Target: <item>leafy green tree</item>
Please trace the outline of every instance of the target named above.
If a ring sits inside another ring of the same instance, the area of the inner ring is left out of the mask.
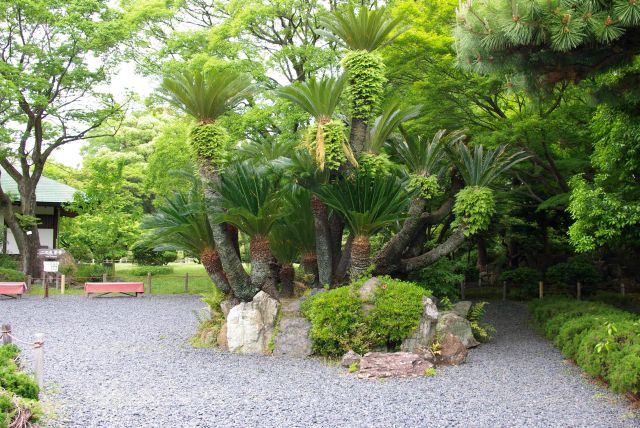
[[[40,245],[36,221],[20,221],[16,215],[19,210],[23,218],[35,219],[35,190],[47,161],[56,149],[66,144],[88,138],[97,138],[99,134],[89,134],[109,119],[122,113],[112,96],[101,89],[107,81],[110,72],[120,57],[119,50],[122,44],[133,39],[137,31],[150,17],[144,12],[131,15],[129,7],[115,9],[107,0],[53,0],[45,2],[23,1],[1,1],[0,5],[3,15],[0,25],[0,44],[3,48],[0,57],[0,141],[3,147],[0,165],[19,185],[20,207],[15,209],[9,196],[0,190],[0,208],[22,254],[24,272],[36,275],[38,271],[37,251]],[[97,59],[91,65],[90,58]]]

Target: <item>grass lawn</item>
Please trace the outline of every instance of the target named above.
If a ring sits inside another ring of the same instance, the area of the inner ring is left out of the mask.
[[[169,274],[164,274],[152,275],[151,284],[151,294],[185,294],[184,284],[185,273],[189,273],[188,294],[200,294],[210,292],[213,288],[213,284],[202,265],[197,264],[171,263],[167,266],[173,267],[173,272]],[[130,271],[135,265],[131,264],[119,263],[115,267],[115,278],[108,277],[109,281],[114,280],[126,282],[144,282],[146,290],[147,275],[140,276],[132,275]],[[69,294],[80,295],[84,294],[83,288],[79,285],[77,286],[67,286],[64,294]],[[42,284],[35,284],[29,289],[28,294],[33,295],[44,295]],[[49,295],[59,295],[60,291],[52,284],[49,285]]]

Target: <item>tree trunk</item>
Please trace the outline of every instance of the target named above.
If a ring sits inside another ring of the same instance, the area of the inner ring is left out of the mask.
[[[294,293],[294,281],[295,273],[293,265],[290,263],[284,263],[280,268],[279,276],[282,289],[282,295],[286,297],[293,297]]]
[[[350,139],[350,145],[353,152],[356,157],[357,157],[363,152],[366,140],[367,125],[363,119],[354,117],[351,122]]]
[[[251,282],[254,287],[264,291],[272,297],[277,299],[277,292],[275,286],[275,280],[272,273],[271,264],[272,257],[268,240],[265,236],[256,235],[251,238],[250,246],[251,258]]]
[[[332,276],[332,269],[331,238],[330,228],[328,220],[328,211],[326,205],[314,194],[311,198],[311,203],[314,220],[316,239],[316,253],[318,269],[318,285],[321,286],[331,284]]]
[[[227,294],[232,291],[224,272],[218,251],[211,248],[205,248],[200,255],[200,260],[208,274],[214,283],[223,293]]]
[[[354,238],[354,234],[350,233],[346,243],[336,270],[334,273],[334,285],[344,284],[348,281],[347,272],[351,262],[351,258],[352,246]]]
[[[302,256],[302,267],[306,274],[314,276],[314,281],[313,283],[314,287],[317,287],[319,282],[318,277],[318,271],[317,258],[315,253],[307,253]]]
[[[360,235],[355,237],[352,244],[351,259],[351,272],[350,270],[351,281],[357,280],[360,276],[364,274],[370,264],[370,253],[371,249],[369,237]]]
[[[332,281],[331,285],[335,285],[338,280],[336,276],[338,272],[340,263],[343,257],[344,252],[342,250],[342,240],[344,228],[344,222],[340,216],[335,213],[333,214],[330,220],[331,248],[332,260]]]
[[[441,258],[449,254],[459,248],[463,244],[465,239],[463,229],[459,229],[454,233],[444,242],[426,253],[416,257],[401,260],[400,265],[400,271],[405,273],[421,269],[430,266]]]
[[[19,247],[22,259],[22,269],[25,274],[35,277],[39,277],[41,269],[40,263],[38,259],[38,251],[40,247],[40,242],[38,228],[36,224],[21,226],[18,232],[21,236],[22,248]],[[32,178],[23,180],[18,186],[20,195],[21,215],[33,218],[36,216],[36,190],[37,182]],[[19,242],[16,237],[16,242]]]
[[[484,273],[487,272],[488,258],[487,248],[485,238],[479,235],[476,240],[477,248],[478,252],[477,267],[480,273]]]
[[[205,201],[207,212],[212,228],[212,233],[223,268],[226,277],[235,297],[243,301],[251,301],[259,289],[253,285],[249,276],[245,271],[235,246],[232,241],[227,228],[224,224],[216,224],[216,215],[222,211],[220,201],[220,197],[215,191],[213,186],[219,180],[219,176],[211,169],[203,165],[200,169],[200,175],[203,182]]]

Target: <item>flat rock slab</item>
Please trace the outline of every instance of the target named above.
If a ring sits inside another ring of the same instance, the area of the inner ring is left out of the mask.
[[[278,335],[275,338],[275,345],[273,353],[274,356],[284,356],[302,358],[310,356],[312,352],[312,343],[309,334],[311,326],[310,322],[306,319],[301,317],[296,317],[292,318],[283,318],[280,322]]]
[[[377,352],[372,352],[364,355],[360,361],[360,370],[358,374],[358,378],[377,378],[400,377],[407,377],[424,376],[426,369],[433,367],[433,364],[423,359],[420,355],[406,352],[387,353]]]

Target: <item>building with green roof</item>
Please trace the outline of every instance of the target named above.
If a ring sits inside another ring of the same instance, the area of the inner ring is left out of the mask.
[[[36,215],[40,221],[38,226],[41,248],[46,249],[53,249],[57,248],[59,220],[61,216],[73,216],[73,214],[65,210],[63,205],[73,201],[74,195],[79,190],[46,177],[42,176],[36,188]],[[18,190],[17,184],[9,174],[2,170],[0,176],[0,185],[4,192],[12,195],[15,199],[15,206],[19,207],[20,198]],[[2,252],[6,254],[19,254],[18,247],[11,231],[5,227],[5,235],[2,246]],[[4,225],[4,219],[0,213],[0,220]]]

